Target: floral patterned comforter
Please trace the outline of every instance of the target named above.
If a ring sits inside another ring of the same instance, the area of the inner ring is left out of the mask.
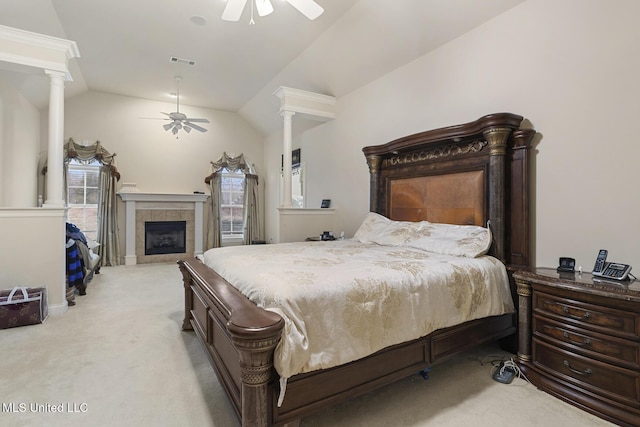
[[[275,352],[274,366],[283,380],[300,373],[337,366],[366,356],[386,347],[424,336],[436,330],[479,318],[513,312],[514,308],[505,267],[499,260],[489,256],[471,258],[438,254],[414,248],[361,243],[353,239],[340,241],[290,243],[217,248],[204,252],[202,260],[258,306],[278,313],[286,321],[283,336]]]

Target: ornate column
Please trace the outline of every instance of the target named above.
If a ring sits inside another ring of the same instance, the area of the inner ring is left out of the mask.
[[[250,313],[237,311],[229,319],[227,325],[234,347],[237,351],[240,359],[241,379],[241,414],[243,427],[267,427],[269,415],[271,409],[268,392],[268,384],[273,378],[273,351],[279,341],[285,321],[276,313],[264,311],[260,313],[261,319],[253,317],[249,320],[244,316]],[[252,327],[248,329],[244,325],[262,324],[262,327]]]
[[[379,172],[381,161],[381,156],[375,155],[369,155],[366,159],[369,167],[370,175],[370,210],[375,211],[378,205],[379,189]]]
[[[518,301],[518,358],[520,362],[527,362],[531,361],[531,286],[524,281],[516,279],[517,292],[519,300]]]
[[[284,119],[283,152],[283,199],[281,202],[281,207],[293,207],[292,198],[292,180],[291,176],[292,170],[292,118],[295,112],[285,110],[281,113]]]
[[[490,227],[494,237],[495,252],[495,256],[504,262],[506,260],[504,243],[505,239],[505,220],[504,216],[506,199],[504,191],[505,187],[505,160],[507,148],[507,141],[511,132],[511,128],[501,127],[499,128],[490,128],[484,131],[483,134],[488,144],[490,152],[490,166],[491,174],[489,178],[490,182],[490,196],[489,217],[491,222]]]
[[[49,123],[48,158],[47,183],[47,199],[43,205],[47,207],[64,207],[66,203],[64,198],[63,157],[64,113],[64,82],[66,78],[66,73],[60,71],[44,70],[50,79]]]

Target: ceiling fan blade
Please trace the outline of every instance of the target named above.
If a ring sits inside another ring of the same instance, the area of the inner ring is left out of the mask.
[[[266,16],[272,13],[274,10],[270,0],[255,0],[256,8],[259,16]]]
[[[188,126],[192,128],[201,132],[205,132],[208,130],[202,127],[189,122],[188,120],[185,124],[185,126]]]
[[[226,21],[239,21],[247,1],[248,0],[228,0],[225,8],[222,15],[222,19]]]
[[[186,120],[190,122],[194,122],[209,123],[209,121],[208,119],[198,118],[187,118]]]
[[[290,4],[307,17],[308,19],[313,20],[320,16],[325,10],[313,0],[285,0]]]

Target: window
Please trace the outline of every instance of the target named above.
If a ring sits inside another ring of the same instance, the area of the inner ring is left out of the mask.
[[[98,207],[100,188],[100,163],[95,161],[87,165],[71,160],[68,165],[67,178],[67,203],[68,207],[67,216],[67,220],[78,227],[87,237],[93,240],[97,240],[98,219]]]
[[[229,239],[236,238],[240,239],[244,238],[244,200],[245,178],[244,173],[240,172],[230,172],[226,168],[221,171],[220,189],[221,193],[220,211],[221,221],[221,235],[222,239]]]

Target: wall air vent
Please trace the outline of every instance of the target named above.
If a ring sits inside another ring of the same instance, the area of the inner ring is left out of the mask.
[[[194,66],[196,62],[193,60],[186,59],[182,58],[174,57],[170,57],[170,62],[174,63],[178,63]]]

